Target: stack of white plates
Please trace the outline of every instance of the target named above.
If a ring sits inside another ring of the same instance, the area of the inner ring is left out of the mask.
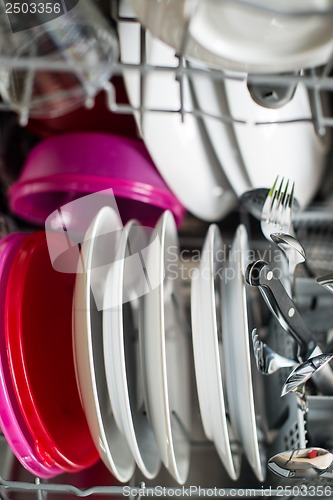
[[[92,437],[104,463],[118,480],[125,482],[131,478],[136,464],[145,477],[152,480],[158,473],[162,462],[175,480],[182,485],[187,479],[190,461],[191,414],[190,353],[188,330],[182,296],[176,223],[170,211],[165,212],[154,229],[144,228],[133,219],[121,230],[118,215],[111,207],[103,207],[90,225],[85,237],[76,281],[73,315],[74,352],[78,386]],[[244,275],[248,253],[246,232],[243,226],[238,227],[227,263],[225,250],[217,225],[209,228],[197,274],[193,280],[191,305],[194,358],[200,407],[204,430],[209,440],[213,441],[223,464],[232,479],[237,480],[240,474],[241,458],[243,449],[258,480],[263,481],[265,477],[265,456],[261,447],[251,370],[246,289]]]
[[[218,227],[212,224],[209,229],[204,246],[197,277],[192,282],[192,293],[191,302],[193,343],[195,367],[200,409],[204,428],[207,437],[213,441],[227,471],[232,479],[238,479],[240,472],[241,458],[243,450],[258,480],[264,482],[266,469],[263,434],[260,428],[260,416],[256,410],[254,386],[252,381],[249,320],[247,310],[247,287],[244,276],[249,253],[245,226],[238,227],[227,262],[226,251]]]
[[[153,479],[160,469],[161,460],[174,478],[182,485],[186,480],[189,468],[190,450],[188,435],[191,431],[189,367],[189,340],[183,333],[182,314],[182,300],[177,270],[178,262],[178,246],[176,225],[171,212],[165,212],[148,238],[147,233],[136,221],[131,221],[120,231],[118,216],[109,206],[101,209],[91,224],[82,246],[82,257],[76,280],[73,321],[75,361],[78,384],[84,409],[94,442],[104,463],[118,480],[127,482],[134,472],[135,462],[146,478]]]

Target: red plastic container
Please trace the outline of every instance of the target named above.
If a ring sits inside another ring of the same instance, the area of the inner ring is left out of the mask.
[[[45,465],[56,465],[68,472],[76,472],[92,465],[98,460],[99,456],[91,437],[77,389],[72,346],[72,299],[76,275],[59,273],[52,268],[49,256],[45,233],[39,232],[31,235],[23,243],[13,263],[8,282],[5,306],[5,329],[8,358],[15,391],[23,417],[33,437],[36,452]]]

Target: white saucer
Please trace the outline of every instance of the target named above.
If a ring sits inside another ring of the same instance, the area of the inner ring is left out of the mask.
[[[213,440],[225,469],[233,480],[237,480],[240,474],[241,458],[241,450],[236,448],[235,444],[236,438],[227,416],[224,373],[222,354],[221,302],[225,298],[218,295],[221,288],[222,273],[225,259],[221,257],[225,251],[220,233],[217,226],[211,225],[208,231],[201,256],[201,260],[197,277],[192,279],[191,292],[192,333],[196,377],[201,415],[205,433],[209,439]]]
[[[82,403],[93,440],[105,465],[120,482],[127,482],[133,474],[135,466],[135,462],[125,437],[117,426],[111,409],[106,380],[103,349],[103,324],[102,311],[95,306],[104,295],[105,280],[109,264],[114,258],[113,252],[116,250],[117,236],[119,232],[113,233],[120,226],[118,215],[109,207],[105,207],[100,210],[88,229],[85,239],[82,245],[82,258],[77,272],[73,309],[73,340],[75,364],[78,385]],[[86,272],[81,272],[81,264]]]
[[[190,345],[185,323],[181,292],[177,233],[176,224],[170,211],[164,213],[158,222],[150,241],[147,254],[144,258],[150,283],[158,278],[160,284],[143,297],[143,315],[141,328],[143,328],[142,345],[144,373],[144,382],[147,389],[147,406],[148,414],[154,430],[161,458],[165,466],[176,481],[181,484],[185,483],[188,474],[190,459],[191,403],[190,371],[189,364]],[[160,241],[158,246],[155,241]]]
[[[245,272],[249,255],[248,239],[245,227],[241,225],[237,229],[230,252],[228,266],[224,275],[222,294],[226,298],[223,302],[223,345],[225,346],[224,355],[226,370],[227,393],[229,405],[231,422],[240,438],[246,457],[258,480],[264,482],[266,472],[266,463],[263,446],[259,442],[262,432],[258,429],[252,379],[250,346],[249,342],[250,336],[247,307]]]
[[[154,434],[145,411],[142,386],[143,380],[139,353],[138,324],[139,306],[141,294],[149,291],[140,257],[141,251],[147,247],[147,240],[143,228],[135,221],[129,221],[123,231],[117,254],[117,260],[111,265],[106,279],[103,316],[103,336],[105,369],[112,410],[119,427],[126,437],[127,441],[139,468],[146,478],[151,479],[157,475],[161,463]]]

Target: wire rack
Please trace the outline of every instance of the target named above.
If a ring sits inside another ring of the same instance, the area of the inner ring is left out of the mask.
[[[67,497],[70,495],[77,497],[91,497],[124,496],[124,488],[115,486],[95,486],[85,489],[81,489],[69,484],[42,484],[38,478],[33,482],[6,481],[0,477],[0,487],[1,491],[33,493],[38,500],[42,500],[46,499],[46,495],[50,493]],[[135,495],[130,496],[131,500],[135,498],[139,500],[143,497],[160,497],[163,491],[163,497],[180,496],[179,492],[189,491],[189,488],[184,487],[166,487],[162,489],[151,487],[147,487],[143,481],[137,485],[130,485]],[[251,497],[256,498],[267,496],[279,496],[282,492],[277,488],[251,488]],[[238,488],[225,488],[222,495],[222,489],[216,488],[221,491],[220,496],[227,496],[236,497],[243,496],[244,489]],[[196,495],[192,490],[191,497],[196,498],[203,496],[212,496],[211,492],[214,488],[201,488]],[[2,498],[6,500],[7,496]],[[183,492],[183,496],[187,496]]]
[[[247,81],[248,75],[241,73],[229,72],[208,68],[196,68],[188,66],[185,57],[190,25],[195,13],[195,6],[200,2],[206,2],[207,0],[192,0],[193,5],[192,12],[183,35],[180,52],[176,54],[178,61],[178,66],[167,66],[147,63],[145,51],[145,30],[142,26],[137,43],[140,48],[140,61],[136,64],[127,64],[120,61],[115,61],[108,65],[113,75],[123,75],[125,71],[131,71],[138,72],[142,77],[153,72],[173,74],[175,79],[179,82],[179,109],[148,107],[143,103],[141,91],[139,105],[123,104],[117,102],[115,89],[110,81],[104,87],[107,108],[114,113],[127,114],[150,112],[167,113],[178,113],[184,119],[187,114],[191,114],[200,118],[208,117],[228,123],[260,125],[293,123],[298,122],[312,122],[319,134],[324,135],[326,127],[333,127],[333,113],[323,109],[322,100],[323,93],[333,93],[333,54],[324,66],[308,69],[297,74],[250,74],[251,84],[257,84],[271,86],[289,86],[301,83],[307,87],[312,98],[312,117],[299,116],[291,120],[275,121],[248,121],[227,113],[212,114],[200,109],[195,105],[188,110],[185,105],[183,88],[185,79],[201,75],[213,80],[220,81],[230,80]],[[18,104],[4,102],[0,103],[0,111],[14,111],[18,113],[21,125],[25,125],[29,118],[29,109],[32,96],[32,88],[31,83],[38,72],[45,71],[77,74],[77,72],[91,69],[102,70],[104,65],[92,66],[84,62],[76,62],[75,67],[66,61],[55,61],[48,57],[10,58],[0,55],[0,67],[27,71],[26,87],[22,93],[24,99]],[[267,11],[286,16],[309,16],[313,15],[332,16],[333,22],[333,2],[329,0],[319,2],[315,9],[307,5],[312,3],[307,1],[293,6],[285,5],[264,5],[260,0],[223,0],[230,1],[255,9]],[[130,22],[139,23],[135,17],[123,17],[120,13],[120,0],[110,0],[112,17],[117,22]],[[93,107],[94,99],[88,94],[85,102],[87,107]],[[59,97],[68,97],[68,91],[58,92]],[[143,77],[140,82],[143,86]],[[218,0],[208,0],[214,2]]]

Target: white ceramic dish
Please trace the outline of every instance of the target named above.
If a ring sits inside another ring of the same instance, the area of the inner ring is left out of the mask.
[[[124,436],[117,426],[111,409],[107,386],[104,361],[103,346],[102,311],[97,309],[92,290],[101,296],[96,301],[104,295],[105,280],[108,267],[106,263],[111,261],[115,240],[110,241],[109,236],[119,225],[119,219],[115,212],[108,206],[100,210],[88,229],[82,248],[82,263],[86,271],[82,273],[79,268],[76,280],[73,313],[73,338],[75,365],[79,390],[82,402],[92,437],[104,463],[115,477],[122,482],[127,482],[133,475],[135,464],[131,451]]]
[[[222,331],[221,330],[221,300],[225,300],[220,295],[217,301],[217,295],[221,288],[220,283],[223,270],[223,261],[219,256],[224,250],[221,236],[217,226],[211,225],[208,232],[201,255],[201,259],[197,277],[192,279],[191,291],[192,336],[196,377],[201,415],[205,432],[208,438],[214,441],[217,450],[223,464],[230,477],[234,480],[238,479],[240,473],[241,459],[241,451],[234,448],[235,435],[228,420],[225,400],[226,396],[224,386],[222,365],[223,361],[220,357]]]
[[[251,189],[251,185],[242,156],[240,152],[232,123],[214,118],[215,117],[229,117],[230,113],[225,91],[224,82],[212,79],[209,75],[199,74],[191,79],[194,95],[197,101],[199,109],[211,116],[202,117],[210,141],[221,166],[236,195],[239,197],[245,192]],[[192,62],[188,65],[193,68],[206,69],[201,65]]]
[[[145,411],[142,386],[143,380],[139,352],[139,341],[137,334],[140,297],[146,281],[139,253],[147,246],[147,240],[143,228],[135,221],[131,221],[124,227],[117,254],[117,260],[111,265],[106,279],[103,315],[103,336],[105,369],[112,410],[119,427],[123,432],[139,468],[146,478],[151,479],[157,475],[161,463],[155,437]]]
[[[183,124],[179,113],[147,112],[134,114],[146,145],[157,167],[167,183],[188,210],[198,217],[208,221],[219,220],[229,212],[235,203],[235,197],[215,155],[202,123],[193,116],[186,114]],[[178,111],[180,107],[180,84],[175,80],[173,72],[153,72],[146,75],[141,80],[139,71],[128,70],[124,72],[125,83],[131,105],[137,108],[140,106],[140,80],[142,84],[142,104],[149,109]],[[140,63],[140,23],[121,21],[118,25],[122,62],[136,64]],[[178,63],[173,49],[146,33],[146,57],[147,63],[174,68]],[[193,109],[192,97],[189,82],[184,78],[184,97],[185,109],[189,110]],[[133,12],[125,1],[121,3],[121,15],[133,17]]]
[[[148,277],[158,277],[160,284],[149,293],[143,296],[143,316],[142,320],[143,336],[142,354],[143,352],[144,381],[147,391],[147,409],[155,434],[161,458],[165,466],[176,481],[181,484],[185,482],[188,474],[190,459],[190,443],[188,437],[191,431],[191,415],[189,359],[190,349],[189,340],[183,320],[184,316],[181,293],[177,233],[176,226],[171,212],[165,212],[158,222],[150,240],[152,244],[158,237],[160,245],[149,245],[145,261]]]
[[[249,328],[247,306],[245,275],[249,253],[247,234],[244,226],[238,226],[230,251],[228,267],[222,283],[222,291],[224,295],[222,320],[223,326],[224,359],[226,368],[226,380],[231,422],[240,438],[246,456],[258,480],[265,481],[266,465],[263,446],[259,443],[260,431],[257,427],[257,418],[256,414],[252,379],[249,337]]]
[[[295,181],[295,195],[301,206],[306,206],[314,196],[320,184],[324,171],[327,150],[329,143],[329,133],[325,139],[318,138],[312,123],[303,122],[278,124],[274,122],[296,120],[303,118],[311,120],[312,115],[308,93],[304,85],[299,84],[291,101],[279,109],[267,109],[254,102],[247,88],[246,81],[225,80],[225,87],[231,115],[237,120],[244,120],[246,124],[233,124],[240,152],[244,162],[252,187],[271,187],[277,175],[285,176]],[[265,125],[254,125],[257,121]]]
[[[332,16],[289,16],[247,6],[242,3],[217,1],[159,0],[130,0],[141,22],[156,36],[180,53],[184,42],[184,36],[190,19],[188,36],[184,51],[187,58],[199,61],[216,68],[249,73],[275,73],[293,71],[325,64],[329,59],[333,50],[332,23]],[[279,2],[271,0],[269,5],[279,9]],[[311,3],[316,8],[316,0]],[[263,2],[264,7],[268,4]]]

